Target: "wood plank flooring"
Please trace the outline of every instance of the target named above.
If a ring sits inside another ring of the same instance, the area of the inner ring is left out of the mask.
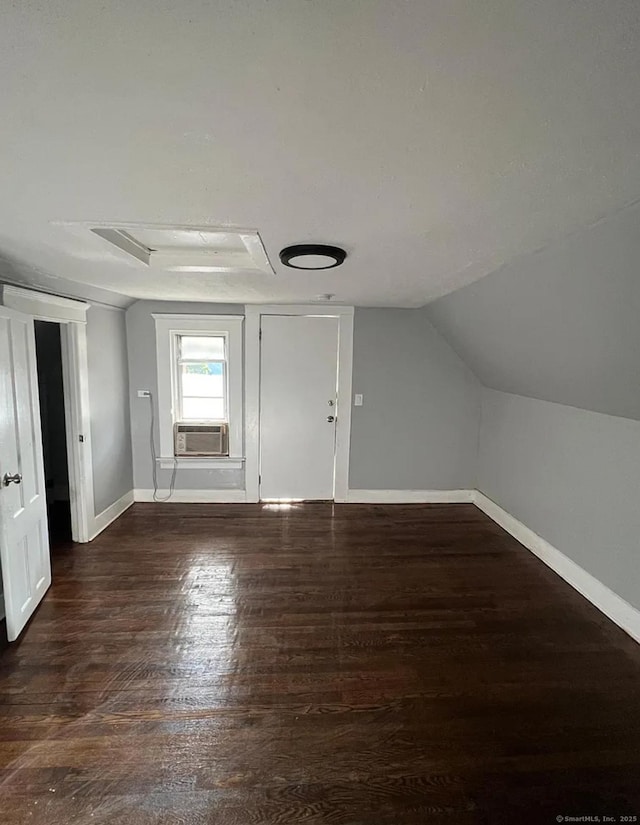
[[[640,817],[640,648],[473,505],[411,506],[335,505],[320,503],[280,510],[257,505],[136,505],[90,545],[70,545],[54,554],[54,584],[21,640],[0,654],[0,821],[3,825],[154,824],[276,825],[291,823],[346,825],[509,825],[555,823],[560,816]]]

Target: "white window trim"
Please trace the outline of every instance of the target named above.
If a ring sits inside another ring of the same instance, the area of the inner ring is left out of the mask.
[[[173,342],[175,335],[197,333],[226,335],[228,344],[228,365],[229,456],[216,458],[196,457],[181,457],[177,459],[177,468],[206,469],[214,468],[241,469],[244,461],[243,443],[243,315],[152,314],[155,322],[156,334],[157,378],[157,405],[159,436],[159,466],[164,469],[172,469],[175,463],[173,437],[173,378],[175,374]]]
[[[256,502],[260,500],[259,479],[260,424],[259,420],[260,364],[260,324],[262,315],[323,316],[339,318],[338,369],[338,379],[334,489],[334,501],[347,502],[348,488],[351,423],[351,401],[352,379],[354,312],[354,306],[290,305],[247,305],[246,310],[245,341],[245,412],[246,428],[245,451],[245,485],[247,502]]]

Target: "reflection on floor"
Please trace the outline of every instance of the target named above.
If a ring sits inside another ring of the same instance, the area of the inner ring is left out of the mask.
[[[54,557],[54,584],[21,641],[0,656],[0,820],[7,825],[211,823],[222,825],[329,823],[336,825],[510,825],[552,823],[560,816],[640,816],[640,648],[472,505],[402,506],[293,504],[285,510],[257,505],[136,505],[90,545],[72,545]]]

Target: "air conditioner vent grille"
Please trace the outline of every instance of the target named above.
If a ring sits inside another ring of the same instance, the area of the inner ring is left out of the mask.
[[[194,424],[176,423],[174,435],[175,456],[228,456],[228,424]]]

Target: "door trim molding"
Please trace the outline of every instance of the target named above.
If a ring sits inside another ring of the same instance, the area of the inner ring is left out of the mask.
[[[60,324],[63,384],[72,530],[72,539],[77,542],[86,542],[90,540],[95,520],[89,398],[89,375],[87,347],[86,316],[90,303],[8,285],[2,285],[1,293],[3,305],[28,315],[35,319]]]
[[[338,502],[347,502],[350,446],[354,310],[354,306],[321,306],[313,305],[247,305],[245,312],[245,480],[247,502],[259,502],[259,444],[260,352],[260,321],[262,315],[316,316],[339,318],[338,362],[338,403],[337,407],[334,500]]]
[[[94,529],[95,513],[90,413],[89,374],[86,325],[70,322],[61,326],[63,382],[67,448],[69,471],[69,483],[72,529],[72,539],[77,542],[87,542],[91,540]]]
[[[87,302],[77,299],[66,298],[51,294],[4,284],[2,288],[2,301],[3,305],[31,316],[36,320],[41,320],[60,323],[67,323],[71,322],[86,323],[86,314],[89,306]]]

